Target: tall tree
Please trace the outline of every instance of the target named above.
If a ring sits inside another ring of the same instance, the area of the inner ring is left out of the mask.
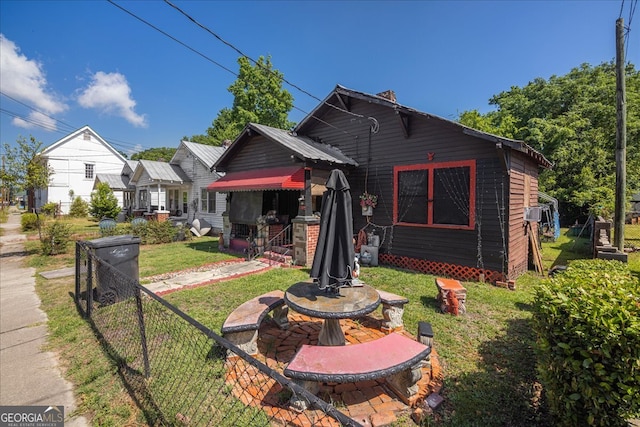
[[[240,67],[237,80],[229,86],[228,91],[235,96],[232,108],[222,108],[204,135],[194,135],[189,140],[195,142],[213,145],[222,145],[223,141],[235,139],[248,122],[253,122],[287,130],[296,124],[288,120],[288,114],[293,107],[293,97],[286,89],[282,88],[283,74],[277,70],[273,69],[270,56],[266,57],[261,56],[254,66],[247,57],[241,57],[237,60]]]
[[[1,172],[3,185],[10,187],[16,187],[22,190],[26,190],[28,195],[28,210],[35,208],[34,199],[34,190],[41,188],[47,188],[49,184],[52,171],[47,162],[41,155],[42,143],[32,136],[28,139],[21,136],[17,140],[17,146],[13,147],[6,143],[4,144],[5,158],[5,167]]]
[[[540,189],[584,212],[607,215],[612,214],[614,205],[615,179],[616,103],[614,62],[594,66],[583,64],[563,76],[552,76],[547,80],[538,78],[523,87],[514,87],[491,98],[489,103],[498,109],[483,115],[474,110],[463,112],[458,120],[463,124],[503,136],[523,140],[540,151],[555,164],[553,169],[541,172]],[[629,194],[640,189],[640,74],[631,63],[626,66],[627,102],[627,190]]]
[[[177,150],[176,148],[164,147],[154,147],[134,154],[131,156],[131,160],[148,160],[169,162]]]

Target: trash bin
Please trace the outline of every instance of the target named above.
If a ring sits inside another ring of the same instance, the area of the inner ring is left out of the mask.
[[[96,298],[100,304],[105,305],[116,303],[135,295],[135,284],[139,278],[139,269],[138,262],[140,238],[130,235],[120,235],[95,239],[87,242],[87,246],[91,249],[95,257],[115,268],[121,275],[116,273],[110,268],[98,262],[96,268],[97,293]]]

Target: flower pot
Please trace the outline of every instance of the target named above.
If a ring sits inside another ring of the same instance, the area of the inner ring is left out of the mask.
[[[362,215],[365,216],[372,216],[373,214],[373,208],[370,206],[362,206]]]

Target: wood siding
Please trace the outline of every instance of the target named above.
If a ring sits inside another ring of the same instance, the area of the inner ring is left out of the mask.
[[[380,125],[378,134],[369,135],[370,120],[355,118],[339,111],[330,111],[321,119],[332,124],[335,128],[319,123],[307,132],[308,136],[319,138],[322,142],[338,147],[344,154],[353,158],[360,164],[359,168],[348,176],[354,199],[354,228],[356,232],[364,227],[369,231],[373,230],[380,235],[382,251],[395,255],[492,270],[503,273],[508,272],[508,231],[505,225],[509,198],[508,189],[509,183],[501,160],[502,152],[496,148],[494,143],[464,134],[459,126],[421,116],[410,117],[409,137],[405,138],[398,115],[391,109],[352,99],[352,112],[368,117],[375,117]],[[473,230],[463,230],[397,225],[393,223],[394,185],[393,166],[461,161],[476,159],[476,177],[475,226]],[[366,190],[379,196],[370,225],[361,214],[357,196]]]
[[[538,182],[538,169],[520,153],[512,153],[509,160],[510,169],[509,184],[510,191],[508,225],[509,233],[509,278],[514,278],[528,270],[529,250],[529,240],[524,219],[524,207],[537,206]],[[537,223],[532,223],[533,232],[537,234]]]
[[[228,165],[226,172],[234,172],[250,170],[274,168],[282,166],[291,166],[296,164],[291,158],[291,153],[277,144],[273,143],[266,138],[260,135],[256,135],[249,140],[242,150],[238,152]]]

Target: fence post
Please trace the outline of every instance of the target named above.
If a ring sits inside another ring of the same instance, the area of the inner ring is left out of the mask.
[[[137,310],[137,318],[141,336],[142,351],[143,355],[143,360],[145,373],[145,377],[149,379],[150,373],[150,368],[146,335],[144,320],[144,316],[142,304],[141,293],[139,288],[139,284],[136,282],[134,285],[136,290],[135,294]]]
[[[93,296],[93,265],[94,259],[92,255],[87,250],[87,275],[86,298],[87,303],[86,312],[86,316],[90,319],[92,314]]]
[[[81,286],[80,281],[81,271],[80,260],[81,262],[80,247],[80,242],[76,242],[75,251],[75,292],[74,299],[77,306],[81,305],[80,304],[80,298]]]

